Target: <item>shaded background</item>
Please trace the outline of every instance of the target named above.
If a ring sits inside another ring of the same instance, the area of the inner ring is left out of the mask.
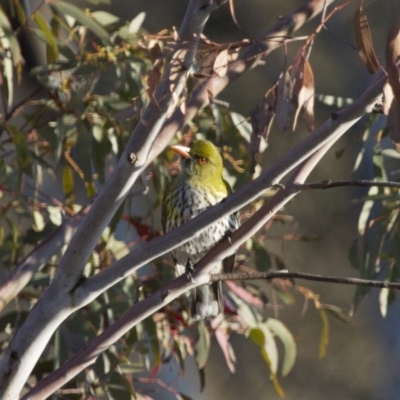
[[[392,304],[385,319],[380,316],[376,290],[364,300],[349,325],[330,317],[330,341],[326,357],[322,360],[318,358],[321,322],[311,303],[306,313],[302,315],[304,305],[301,296],[296,296],[297,305],[279,309],[279,316],[295,336],[298,347],[298,355],[295,366],[291,373],[280,381],[286,393],[285,399],[312,400],[350,399],[375,400],[399,399],[400,393],[399,304]],[[352,201],[363,194],[363,190],[344,188],[325,191],[308,191],[297,196],[281,214],[293,216],[294,220],[285,224],[274,223],[265,242],[267,249],[282,256],[290,270],[339,276],[357,276],[358,272],[351,267],[346,255],[352,241],[357,235],[357,220],[360,207]],[[259,348],[244,338],[233,335],[232,342],[237,358],[237,371],[234,375],[229,372],[219,346],[213,340],[210,359],[206,369],[206,387],[203,393],[199,392],[199,381],[193,360],[188,360],[185,378],[178,376],[178,365],[167,365],[160,376],[194,399],[279,399],[269,379],[268,369],[259,352]],[[351,98],[359,95],[372,79],[362,63],[355,48],[352,20],[358,1],[351,5],[328,21],[327,28],[317,37],[310,60],[314,73],[317,93]],[[213,13],[204,33],[212,40],[223,42],[259,37],[284,15],[296,8],[303,1],[257,0],[234,0],[236,13],[241,29],[234,25],[226,4]],[[288,45],[286,59],[283,49],[276,51],[266,59],[266,64],[249,72],[217,97],[229,103],[231,110],[247,116],[266,91],[276,80],[286,62],[290,64],[301,42]],[[185,0],[113,0],[111,4],[98,7],[129,21],[142,11],[146,12],[144,27],[151,33],[179,26],[187,4]],[[360,138],[363,132],[363,122],[360,122],[331,150],[311,176],[310,181],[350,179],[355,159],[361,144]],[[378,59],[383,62],[386,36],[393,21],[400,12],[400,3],[395,0],[365,1],[364,8],[369,20]],[[350,310],[354,288],[330,284],[300,282],[320,295],[321,302],[340,306],[346,313]],[[296,132],[279,133],[273,126],[269,146],[263,157],[264,167],[268,166],[308,134],[302,127]],[[280,240],[281,236],[287,234],[318,235],[318,240],[310,242]],[[316,103],[316,128],[329,117],[332,110],[326,106]],[[320,22],[317,18],[298,31],[296,37],[310,34]],[[158,387],[149,395],[156,399],[176,398]],[[359,178],[369,179],[368,162]],[[335,152],[345,148],[342,158],[336,158]],[[274,318],[276,311],[271,308],[268,315]],[[76,4],[82,7],[82,2],[75,0]]]

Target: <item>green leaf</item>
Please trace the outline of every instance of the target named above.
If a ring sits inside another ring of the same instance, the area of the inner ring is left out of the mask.
[[[240,134],[248,143],[250,143],[252,131],[252,127],[251,125],[244,116],[235,112],[230,112],[230,115],[233,123]]]
[[[372,210],[375,204],[375,202],[371,200],[367,200],[364,204],[360,213],[358,223],[358,231],[360,235],[364,234],[367,227],[368,221]],[[378,194],[379,190],[379,188],[375,186],[373,186],[369,188],[368,192],[368,196],[374,195]]]
[[[92,165],[91,161],[92,157],[91,144],[91,137],[90,133],[86,124],[79,120],[77,123],[77,128],[78,136],[76,145],[77,155],[77,162],[84,175],[84,180],[87,184],[92,182]]]
[[[88,15],[78,7],[72,4],[59,0],[50,0],[49,3],[53,5],[60,13],[64,13],[72,17],[78,21],[82,25],[90,30],[100,38],[105,45],[111,45],[109,34],[95,19]]]
[[[359,241],[357,237],[355,240],[354,239],[351,246],[349,249],[348,254],[348,258],[352,266],[357,269],[360,269],[361,261],[360,263],[359,248]]]
[[[103,11],[95,11],[91,13],[91,14],[97,22],[103,26],[114,25],[121,25],[124,23],[121,19],[114,15],[110,13]]]
[[[252,249],[254,256],[255,264],[258,270],[261,271],[268,271],[272,266],[272,262],[268,252],[266,251],[264,247],[257,239],[253,238],[252,241]]]
[[[39,12],[33,13],[33,18],[36,23],[43,34],[43,38],[47,44],[47,59],[48,63],[54,62],[58,57],[58,48],[56,39],[53,35],[53,33],[47,23]]]
[[[32,161],[29,149],[28,149],[25,135],[17,129],[14,125],[5,122],[4,127],[9,134],[13,141],[15,147],[17,168],[17,181],[18,187],[20,187],[23,172],[27,173],[30,176],[32,176]]]
[[[272,335],[269,330],[265,323],[261,328],[254,328],[250,330],[249,335],[253,342],[260,347],[260,351],[262,356],[268,367],[270,372],[270,378],[273,383],[275,389],[279,396],[283,398],[284,394],[283,388],[280,385],[276,375],[277,354],[273,354],[276,350],[275,342]],[[271,351],[272,347],[275,347],[275,351]]]
[[[320,307],[320,309],[324,309],[325,310],[331,315],[343,321],[348,323],[351,322],[351,318],[350,318],[345,314],[343,313],[342,309],[336,306],[331,305],[327,304],[321,304]]]
[[[111,376],[111,378],[106,385],[113,396],[114,399],[123,400],[131,400],[135,399],[135,391],[132,382],[133,380],[129,379],[123,375],[115,371]]]
[[[294,365],[296,359],[297,353],[297,349],[295,341],[292,334],[282,322],[278,320],[273,318],[269,318],[266,323],[269,328],[279,337],[283,344],[285,352],[283,361],[282,370],[282,375],[285,376],[291,371]]]
[[[13,64],[14,66],[22,61],[21,53],[18,41],[14,34],[10,23],[7,17],[0,7],[0,31],[2,31],[2,49],[7,49],[8,47],[11,51]]]
[[[200,321],[197,326],[199,334],[199,338],[195,346],[195,360],[198,367],[201,370],[206,366],[209,354],[210,346],[210,335],[208,330],[203,321]]]
[[[128,31],[130,34],[134,33],[138,33],[145,19],[146,15],[146,13],[145,12],[141,12],[133,19],[132,20],[129,25]]]
[[[63,177],[62,182],[66,205],[72,207],[74,203],[74,180],[73,173],[70,167],[68,166],[64,166],[63,169]]]
[[[321,358],[325,357],[326,353],[327,346],[329,343],[329,320],[326,312],[324,309],[320,308],[321,309],[318,309],[322,324],[322,328],[320,341],[319,352],[319,357]]]
[[[143,323],[150,341],[151,352],[153,360],[153,366],[157,368],[160,368],[162,360],[161,359],[161,350],[159,341],[157,335],[157,329],[156,325],[154,321],[151,317],[144,319]]]

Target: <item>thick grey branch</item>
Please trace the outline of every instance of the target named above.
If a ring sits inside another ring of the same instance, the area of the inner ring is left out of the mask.
[[[145,166],[149,151],[166,117],[168,109],[176,104],[176,100],[182,92],[188,71],[184,66],[192,64],[202,30],[213,7],[207,7],[217,2],[207,0],[190,0],[179,35],[180,39],[174,49],[171,61],[154,93],[154,101],[147,106],[129,141],[125,150],[112,175],[98,195],[90,210],[81,223],[59,265],[56,276],[50,287],[42,296],[12,340],[0,363],[0,397],[5,400],[17,398],[33,367],[57,327],[76,307],[71,296],[71,291],[81,280],[84,267],[98,239]]]

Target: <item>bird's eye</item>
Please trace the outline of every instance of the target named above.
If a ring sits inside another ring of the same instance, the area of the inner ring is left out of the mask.
[[[206,158],[204,157],[199,157],[198,159],[198,163],[201,165],[205,164],[206,162]]]

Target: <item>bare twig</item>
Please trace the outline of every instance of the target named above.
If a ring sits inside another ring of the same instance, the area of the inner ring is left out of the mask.
[[[301,190],[312,189],[328,189],[340,187],[379,187],[400,188],[400,182],[384,181],[360,180],[340,181],[336,181],[326,180],[316,183],[298,184],[296,185],[297,189]]]
[[[289,280],[298,279],[328,283],[333,283],[380,288],[386,288],[400,290],[400,283],[396,282],[390,282],[374,280],[346,277],[339,277],[327,276],[315,274],[299,272],[291,272],[287,270],[281,270],[283,271],[269,272],[239,273],[233,273],[215,274],[210,276],[210,282],[230,280],[258,280],[258,279],[270,281],[276,279],[287,279]]]

